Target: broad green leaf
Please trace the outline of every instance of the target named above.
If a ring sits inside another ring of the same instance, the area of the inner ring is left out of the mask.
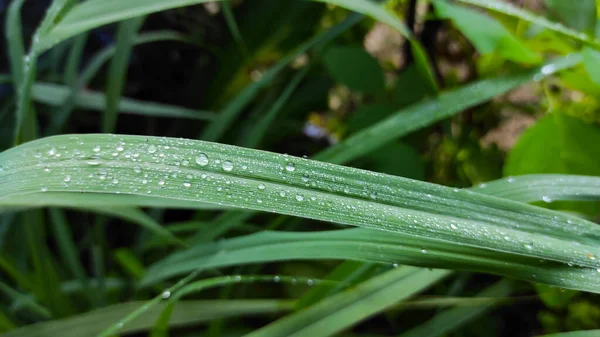
[[[170,105],[153,102],[143,101],[125,97],[121,97],[118,107],[118,112],[155,117],[185,118],[203,120],[214,118],[215,114],[213,112],[196,110]],[[69,98],[70,92],[70,88],[62,85],[37,82],[32,89],[32,100],[42,103],[48,104],[52,106],[60,106]],[[74,98],[74,105],[78,107],[92,110],[103,111],[107,108],[106,101],[106,97],[104,93],[91,90],[85,90],[76,94]]]
[[[381,93],[385,88],[384,77],[383,70],[376,59],[359,46],[332,46],[326,50],[323,56],[323,61],[326,69],[338,82],[347,86],[353,90],[373,94]]]
[[[596,27],[596,0],[581,0],[575,1],[553,0],[545,0],[544,2],[548,11],[549,11],[551,15],[557,18],[566,25],[577,30],[593,35]]]
[[[582,55],[583,63],[586,71],[591,80],[597,85],[600,86],[600,52],[597,50],[585,47],[587,48],[583,48]]]
[[[516,62],[529,63],[536,63],[542,60],[540,57],[530,50],[501,24],[493,18],[486,15],[465,7],[453,4],[444,0],[434,0],[437,15],[443,18],[451,19],[456,27],[471,41],[479,53],[484,55],[491,54],[500,54],[505,58]]]
[[[431,268],[447,268],[499,274],[521,279],[548,284],[567,289],[574,289],[600,293],[597,279],[598,271],[594,269],[571,267],[564,264],[549,262],[540,263],[540,259],[463,246],[458,246],[428,238],[419,238],[409,235],[369,229],[356,228],[352,229],[308,233],[296,232],[273,232],[267,231],[209,244],[195,246],[190,249],[173,254],[151,266],[142,281],[142,286],[147,286],[166,279],[201,269],[226,267],[245,264],[295,260],[320,259],[348,260],[381,263],[391,265],[412,265]]]
[[[413,104],[428,96],[435,94],[435,88],[431,88],[429,81],[426,80],[416,67],[411,65],[405,69],[400,73],[395,85],[393,92],[394,95],[393,100],[401,106]]]
[[[538,173],[557,173],[591,175],[600,175],[600,163],[596,160],[600,155],[600,149],[589,145],[600,143],[600,128],[585,123],[573,117],[566,115],[559,111],[555,111],[537,121],[535,125],[526,130],[508,156],[504,170],[506,175],[516,175]],[[552,160],[548,160],[547,153],[555,154]]]
[[[551,21],[543,17],[537,15],[529,11],[516,7],[509,3],[498,0],[459,0],[457,1],[484,8],[510,16],[538,25],[552,31],[585,43],[590,45],[596,48],[600,48],[600,43],[593,38],[586,34],[569,28],[557,22]]]
[[[402,267],[389,271],[360,284],[353,288],[327,298],[307,308],[286,317],[246,335],[247,337],[306,336],[329,336],[357,323],[423,290],[447,276],[451,272],[444,270],[428,270],[411,267]]]
[[[438,313],[431,319],[415,327],[400,335],[399,337],[435,337],[442,336],[479,316],[484,314],[491,309],[495,303],[493,302],[488,304],[459,307],[445,310]],[[500,298],[508,296],[512,290],[511,284],[506,281],[500,281],[476,295],[479,297],[500,297]]]
[[[108,326],[119,321],[129,313],[143,306],[146,302],[141,301],[118,304],[94,311],[65,319],[34,324],[11,331],[3,335],[3,337],[55,337],[71,337],[95,336]],[[292,308],[292,303],[279,300],[209,300],[205,301],[182,301],[175,308],[171,318],[171,326],[187,326],[220,318],[277,313],[288,311]],[[140,316],[122,327],[118,332],[122,334],[150,330],[166,304],[162,303],[147,310]]]
[[[539,80],[561,70],[574,66],[580,62],[580,55],[572,54],[563,58],[552,61],[539,68],[513,75],[481,80],[454,90],[445,92],[434,98],[410,106],[394,113],[389,117],[370,127],[353,134],[348,138],[337,144],[319,153],[314,159],[338,163],[345,163],[360,157],[397,138],[454,115],[476,105],[480,104],[532,80]]]
[[[599,269],[600,241],[600,228],[594,224],[570,215],[493,197],[408,179],[295,157],[207,142],[170,138],[104,135],[68,135],[45,138],[13,148],[0,154],[0,163],[3,167],[0,177],[0,205],[9,203],[17,196],[33,196],[53,192],[75,193],[85,200],[85,193],[124,194],[213,203],[242,208],[248,208],[412,235],[416,237],[443,240],[458,246],[465,245]]]

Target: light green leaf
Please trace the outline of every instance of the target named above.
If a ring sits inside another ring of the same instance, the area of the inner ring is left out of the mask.
[[[523,20],[540,26],[552,31],[585,43],[591,45],[596,48],[600,48],[600,43],[585,33],[571,29],[557,22],[551,21],[526,10],[516,7],[509,3],[498,0],[459,0],[457,1],[484,8]]]
[[[295,157],[207,142],[169,138],[104,135],[68,135],[45,138],[13,148],[0,154],[0,163],[3,167],[0,177],[0,205],[9,203],[17,196],[62,192],[77,194],[84,200],[86,193],[124,194],[213,203],[291,215],[411,235],[416,237],[443,240],[455,246],[465,245],[599,269],[600,241],[600,228],[594,224],[573,216],[502,199],[407,179]]]
[[[185,251],[175,253],[151,266],[142,281],[144,287],[163,280],[199,269],[218,268],[247,264],[294,260],[321,259],[348,260],[382,263],[390,265],[412,265],[431,268],[449,268],[507,275],[516,278],[553,285],[561,288],[600,292],[597,280],[598,270],[570,267],[564,264],[549,262],[540,263],[540,259],[497,252],[484,249],[453,245],[430,238],[419,238],[409,235],[369,229],[356,228],[352,229],[307,233],[297,232],[273,232],[267,231],[209,244],[199,245]]]
[[[517,62],[530,63],[536,63],[541,61],[541,57],[530,50],[513,35],[500,23],[493,18],[486,15],[465,7],[453,4],[444,0],[434,0],[436,12],[440,17],[452,20],[454,24],[474,45],[478,52],[484,55],[491,54],[499,54],[510,60]]]
[[[587,330],[585,331],[580,331],[568,332],[552,334],[540,336],[538,337],[596,337],[600,335],[600,330]]]
[[[442,93],[438,97],[415,104],[394,113],[389,117],[370,127],[353,134],[343,141],[319,153],[315,158],[321,160],[337,163],[345,163],[364,155],[370,152],[384,144],[409,133],[449,117],[473,106],[480,104],[532,80],[539,80],[561,70],[574,66],[580,62],[580,55],[572,54],[564,58],[552,61],[539,68],[514,75],[481,80],[454,90]]]
[[[585,123],[556,110],[550,114],[537,121],[535,125],[526,130],[508,156],[504,170],[506,175],[514,175],[538,173],[557,173],[591,175],[600,175],[600,163],[596,160],[600,155],[600,149],[589,145],[600,143],[600,128]],[[547,153],[554,153],[552,160],[548,160]]]
[[[582,55],[583,63],[586,71],[589,77],[596,85],[600,86],[600,52],[597,50],[585,47],[587,48],[583,48]]]

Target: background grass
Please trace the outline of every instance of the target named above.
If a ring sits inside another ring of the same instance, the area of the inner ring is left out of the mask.
[[[600,42],[596,39],[598,8],[595,0],[514,2],[497,0],[417,1],[320,0],[314,1],[92,0],[18,1],[0,1],[5,40],[0,58],[0,330],[1,336],[370,336],[600,336],[600,233],[598,225],[600,186],[599,142]]]

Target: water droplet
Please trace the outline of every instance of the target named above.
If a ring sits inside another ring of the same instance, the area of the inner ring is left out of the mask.
[[[48,173],[52,171],[47,167],[45,167],[44,170],[44,172]]]
[[[296,195],[296,200],[301,201],[305,200],[303,199],[305,198],[301,195]]]
[[[93,147],[93,151],[95,152],[99,152],[101,151],[101,147],[98,145],[97,145]]]
[[[308,279],[307,281],[307,285],[310,287],[311,286],[313,286],[314,282],[312,279]]]
[[[372,192],[371,194],[370,192],[370,198],[373,199],[377,199],[377,194],[376,192]]]
[[[169,290],[165,290],[161,295],[162,298],[164,299],[168,299],[170,297],[171,293]]]
[[[62,180],[65,182],[69,182],[71,181],[71,177],[70,175],[66,175],[64,179]]]
[[[398,263],[394,263],[392,264],[393,268],[398,268],[399,264]]]
[[[201,166],[206,166],[209,162],[209,160],[206,154],[202,153],[200,153],[195,159],[196,163]]]
[[[547,203],[551,203],[552,201],[551,197],[547,196],[542,196],[542,201],[543,201]]]
[[[118,184],[119,182],[120,181],[116,178],[115,177],[112,181],[113,184]]]
[[[425,249],[423,249],[420,251],[424,254],[427,254],[429,252]]]
[[[588,254],[587,257],[592,260],[595,260],[596,258],[597,257],[593,254]]]
[[[534,248],[532,243],[526,243],[528,244],[524,244],[524,247],[529,250],[533,249]]]
[[[279,195],[282,197],[285,197],[286,195],[285,191],[280,191]]]
[[[118,145],[116,148],[116,151],[120,152],[124,151],[124,147],[122,145]]]
[[[139,166],[135,166],[133,170],[135,173],[141,173],[141,168]]]
[[[241,280],[241,275],[237,275],[236,274],[235,279],[236,282],[240,282]]]
[[[187,181],[186,180],[183,184],[183,186],[187,188],[191,187],[191,183]]]
[[[276,284],[277,283],[280,281],[280,277],[276,275],[277,276],[274,276],[273,280]]]
[[[147,150],[148,152],[148,153],[152,154],[157,152],[157,150],[158,150],[156,146],[151,144],[152,145],[149,145]]]
[[[295,171],[295,165],[293,163],[289,162],[288,162],[285,168],[287,171],[291,172]]]
[[[165,185],[165,181],[164,180],[160,180],[158,183],[158,185],[162,185],[160,186]]]
[[[510,176],[507,178],[507,182],[509,183],[513,183],[515,181],[514,177]]]
[[[55,148],[51,148],[48,152],[48,155],[52,156],[56,155],[57,151]]]
[[[257,199],[257,203],[260,203],[258,204],[262,203],[262,199]]]
[[[458,227],[456,225],[452,224],[450,225],[451,229],[456,230]]]
[[[121,329],[124,325],[124,323],[122,322],[118,322],[116,325],[117,329]]]
[[[258,186],[259,191],[260,190],[263,190],[267,187],[263,184],[261,182]]]
[[[46,187],[42,187],[41,190],[43,192],[47,192],[48,190],[48,188]]]
[[[308,182],[309,180],[309,176],[307,175],[303,175],[302,177],[302,181],[304,182]]]
[[[233,170],[233,164],[229,161],[224,161],[222,164],[222,169],[226,171],[228,171],[228,172]]]
[[[555,72],[556,71],[556,67],[553,65],[549,64],[544,66],[541,68],[541,73],[545,75],[549,75]]]

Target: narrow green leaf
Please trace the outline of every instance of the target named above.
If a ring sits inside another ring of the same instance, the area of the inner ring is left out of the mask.
[[[209,125],[203,133],[202,139],[209,141],[216,141],[224,134],[237,117],[247,105],[259,92],[263,88],[273,81],[276,77],[286,66],[300,55],[314,47],[320,47],[325,43],[333,39],[357,23],[361,19],[361,15],[352,15],[342,22],[331,28],[315,36],[295,49],[266,71],[259,81],[251,83],[238,94],[236,98],[229,103],[219,114],[215,120]]]
[[[444,0],[438,0],[434,2],[437,14],[442,18],[451,19],[456,27],[473,43],[478,52],[484,55],[489,54],[501,55],[506,59],[518,62],[529,63],[537,63],[541,61],[541,57],[530,50],[501,24],[493,18],[471,9],[448,2]]]
[[[224,0],[221,4],[224,17],[228,27],[232,35],[242,50],[245,50],[245,45],[239,28],[232,10],[230,0]]]
[[[600,43],[588,35],[569,28],[557,22],[552,21],[523,9],[516,7],[509,3],[496,0],[459,0],[457,1],[484,8],[526,21],[540,26],[552,31],[574,39],[590,45],[600,49]]]
[[[329,336],[357,323],[423,290],[447,276],[451,272],[444,270],[427,270],[410,267],[403,267],[389,271],[360,284],[353,288],[344,292],[327,298],[308,308],[288,316],[262,328],[246,335],[247,337],[306,336]]]
[[[58,133],[70,115],[78,99],[80,91],[87,86],[100,70],[105,63],[115,54],[116,48],[114,45],[109,45],[94,55],[82,71],[75,87],[72,87],[67,97],[62,100],[62,107],[57,111],[53,117],[49,132],[49,134],[54,134]],[[195,43],[189,38],[177,32],[165,30],[163,31],[157,31],[139,34],[132,43],[135,45],[164,41],[176,41],[193,44]],[[55,101],[49,102],[50,100],[45,94],[43,99],[47,100],[49,105]],[[40,90],[37,86],[39,83],[34,86],[34,98],[35,100],[36,89]],[[154,106],[150,107],[143,107],[152,111],[158,107]],[[138,104],[134,104],[136,108],[141,108]],[[103,108],[106,103],[102,103]],[[40,99],[39,95],[37,98]]]
[[[153,102],[143,101],[125,97],[121,97],[117,108],[119,113],[125,113],[153,117],[186,118],[192,119],[201,120],[213,119],[215,115],[213,112],[196,110],[170,105]],[[53,106],[60,106],[66,102],[74,89],[57,84],[45,83],[37,82],[32,89],[32,97],[35,101]],[[73,102],[75,106],[86,109],[101,111],[107,110],[107,100],[105,94],[100,92],[90,90],[86,90],[76,94]]]
[[[459,307],[445,310],[437,314],[431,319],[415,327],[400,335],[399,337],[435,337],[442,336],[472,320],[473,320],[491,310],[495,303],[490,303],[472,307]],[[506,281],[500,281],[476,295],[479,297],[505,297],[509,295],[512,289],[510,283]]]
[[[202,268],[218,268],[244,264],[294,260],[320,259],[350,260],[390,264],[411,265],[432,268],[449,268],[499,274],[521,279],[553,285],[557,287],[582,290],[600,293],[597,279],[598,271],[594,269],[571,267],[565,264],[545,262],[541,264],[539,259],[464,246],[458,246],[428,238],[418,238],[409,235],[369,229],[348,229],[342,230],[310,233],[292,232],[264,232],[222,241],[208,245],[196,246],[186,251],[175,253],[150,267],[142,282],[143,287],[162,280]]]
[[[77,79],[82,58],[84,49],[86,44],[88,35],[87,33],[83,33],[75,38],[71,47],[69,53],[65,67],[63,81],[73,90],[77,83]]]
[[[37,140],[11,149],[0,154],[0,164],[5,168],[0,174],[0,204],[8,203],[18,195],[36,195],[50,192],[130,194],[221,204],[229,206],[274,212],[338,223],[408,234],[416,237],[443,240],[458,246],[464,245],[594,268],[600,268],[600,229],[597,225],[570,215],[507,200],[413,180],[295,157],[207,142],[153,137],[102,135],[64,135]],[[68,174],[72,178],[67,182],[63,181]]]
[[[25,51],[21,28],[21,9],[25,0],[16,0],[11,2],[6,15],[5,28],[5,36],[7,43],[8,53],[11,69],[12,79],[15,87],[19,89],[24,81],[24,69],[25,61],[24,63]]]
[[[54,337],[58,336],[67,337],[95,336],[109,325],[119,321],[130,312],[144,305],[147,302],[128,302],[126,303],[118,304],[70,318],[31,325],[8,332],[2,337]],[[277,313],[288,311],[293,307],[291,302],[279,300],[209,300],[205,301],[181,301],[172,313],[171,326],[187,326],[220,318]],[[166,304],[161,303],[146,311],[136,319],[119,329],[119,333],[125,334],[129,333],[150,330]]]
[[[540,336],[538,337],[595,337],[600,335],[600,330],[588,330],[584,331],[578,331],[559,333]]]
[[[75,277],[80,282],[85,290],[85,294],[93,300],[93,293],[89,284],[87,276],[84,268],[80,261],[79,254],[75,244],[68,224],[65,215],[61,210],[55,209],[50,209],[49,212],[51,220],[51,226],[53,231],[53,235],[57,241],[60,254],[64,264],[74,278]]]
[[[566,57],[552,61],[539,68],[513,75],[481,80],[454,90],[445,92],[432,99],[412,105],[397,112],[373,126],[358,132],[341,142],[319,153],[314,159],[338,163],[345,163],[368,153],[384,144],[409,133],[449,117],[475,105],[480,104],[532,80],[540,80],[556,72],[573,66],[579,63],[581,58],[578,54],[571,54]]]
[[[531,202],[549,200],[600,200],[600,177],[559,174],[528,174],[530,175],[512,176],[483,184],[474,189],[477,193],[481,193],[522,202]]]
[[[111,61],[108,74],[106,89],[106,109],[103,116],[103,131],[107,133],[114,132],[116,126],[119,106],[119,102],[123,93],[127,76],[130,58],[134,43],[134,38],[140,28],[145,20],[145,15],[127,20],[119,24],[117,31],[115,54]]]
[[[368,0],[311,0],[314,1],[327,3],[345,8],[352,11],[366,15],[376,20],[391,26],[401,33],[405,37],[412,38],[412,35],[410,31],[399,18],[382,6]]]
[[[40,42],[35,48],[40,52],[48,49],[60,42],[79,34],[104,25],[149,14],[175,8],[208,2],[216,0],[173,0],[169,1],[157,0],[130,0],[126,1],[116,0],[92,0],[81,2],[68,11],[62,19],[47,32],[40,37]]]
[[[256,124],[250,128],[248,134],[244,139],[241,145],[245,147],[256,148],[267,132],[272,123],[281,110],[288,101],[296,89],[305,77],[309,70],[310,66],[307,65],[296,73],[271,107]]]

